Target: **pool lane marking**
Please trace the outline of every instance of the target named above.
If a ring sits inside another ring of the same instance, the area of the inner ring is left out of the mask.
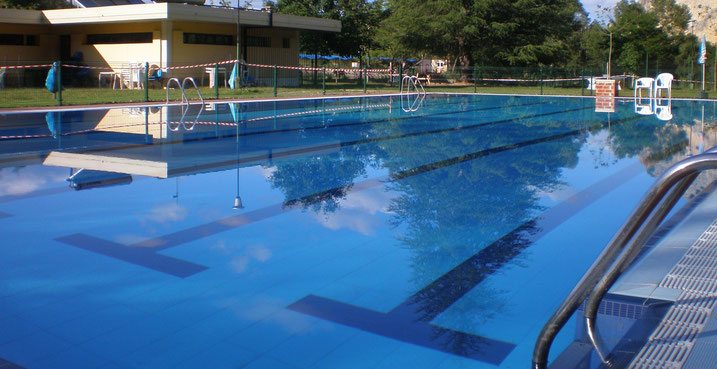
[[[2,358],[0,358],[0,369],[26,369],[14,363],[9,361]]]
[[[157,253],[153,250],[147,248],[133,247],[91,236],[83,234],[73,234],[67,236],[56,238],[57,241],[90,251],[151,269],[182,278],[185,278],[208,269],[208,267],[187,261]]]
[[[156,252],[177,246],[278,215],[295,209],[302,200],[310,200],[325,193],[338,190],[330,189],[325,191],[295,199],[292,206],[285,203],[276,204],[232,216],[133,244],[127,245],[112,242],[100,243],[95,247],[92,241],[101,239],[79,233],[57,238],[57,241],[112,257],[117,254],[116,258],[132,263],[136,257],[136,264],[161,272],[168,272],[156,262],[147,262],[154,255],[159,255],[160,260],[163,256]],[[400,179],[493,154],[504,151],[569,137],[584,131],[584,129],[577,129],[557,135],[526,141],[501,147],[488,149],[465,155],[441,161],[441,166],[429,164],[395,173],[391,178],[382,178],[362,181],[350,185],[345,188],[347,194],[382,185],[388,181]],[[177,274],[175,269],[169,270],[176,272],[168,274],[180,276],[184,278],[190,276],[192,272],[199,273],[200,269],[193,266],[188,266],[187,270]],[[639,118],[643,116],[634,116],[611,123],[617,124]],[[141,250],[130,253],[123,253],[122,248]]]
[[[429,321],[449,307],[484,279],[543,236],[580,211],[631,178],[641,173],[639,163],[635,163],[569,198],[522,225],[485,248],[418,292],[386,314],[310,294],[286,307],[292,310],[404,342],[488,363],[499,364],[515,349],[515,344],[432,325]],[[195,239],[240,226],[272,216],[272,210],[277,214],[289,211],[297,206],[275,205],[193,228]],[[164,249],[190,241],[171,236],[179,236],[181,231],[168,236],[176,244],[154,242],[134,244],[130,249],[139,250],[131,258],[139,256],[149,259],[142,265],[156,270],[164,261],[153,259],[157,254],[153,250]],[[80,234],[75,234],[58,240],[73,245],[80,241],[89,251],[95,251],[94,240],[106,242],[102,247],[109,251],[109,256],[127,246]],[[353,192],[385,184],[384,180],[369,180],[354,184],[347,192]],[[565,138],[565,134],[508,146],[514,148]],[[438,168],[427,167],[422,171],[415,171],[399,177],[403,178]],[[182,278],[197,273],[180,269]],[[462,162],[472,160],[475,156],[465,155]],[[640,117],[633,117],[617,121],[613,125]],[[446,161],[446,165],[456,164],[456,161]],[[200,268],[208,268],[192,263],[187,263]],[[573,130],[573,135],[584,130]],[[458,288],[444,288],[450,285]]]
[[[11,214],[0,211],[0,219],[9,217],[13,216]]]
[[[437,326],[421,321],[411,321],[403,319],[392,314],[386,314],[356,306],[342,303],[313,295],[309,295],[287,307],[291,310],[309,315],[374,334],[411,344],[496,365],[500,364],[515,347],[515,344]]]
[[[257,221],[292,210],[296,206],[287,206],[287,203],[272,205],[246,213],[236,215],[222,219],[133,244],[128,247],[152,248],[163,250]],[[400,171],[389,176],[354,183],[347,188],[347,192],[355,192],[381,185],[389,181],[394,181],[453,165],[498,153],[533,145],[570,137],[583,131],[583,129],[578,129],[565,132],[560,134],[487,149]],[[291,204],[298,204],[305,200],[309,200],[313,198],[322,198],[322,194],[334,192],[340,188],[334,188],[291,200]],[[639,118],[639,116],[622,119],[625,121]],[[612,124],[620,124],[620,119]]]
[[[446,310],[494,272],[498,270],[545,235],[555,229],[577,213],[636,176],[640,173],[641,164],[637,162],[583,190],[521,225],[481,250],[432,282],[387,313],[382,313],[323,297],[310,294],[287,307],[288,309],[390,338],[459,356],[499,365],[516,345],[498,341],[488,338],[433,325],[429,322]],[[443,337],[437,340],[425,340],[427,330],[433,333],[427,337]],[[458,350],[453,343],[466,342]],[[454,336],[453,340],[447,340],[446,336]],[[386,322],[394,322],[387,326]]]

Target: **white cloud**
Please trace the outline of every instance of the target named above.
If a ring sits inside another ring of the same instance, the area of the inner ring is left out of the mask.
[[[54,168],[38,166],[27,166],[29,167],[11,168],[6,168],[0,169],[0,196],[9,195],[22,195],[30,193],[41,188],[47,183],[65,182],[68,175],[67,168]]]

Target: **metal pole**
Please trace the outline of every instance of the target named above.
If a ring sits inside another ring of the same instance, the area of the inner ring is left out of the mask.
[[[399,87],[399,91],[402,91],[403,70],[403,68],[402,61],[399,61],[399,81],[398,85]]]
[[[585,91],[584,81],[582,79],[585,75],[585,72],[584,67],[583,65],[581,72],[581,76],[580,74],[581,79],[580,83],[581,83],[581,96],[584,96],[584,89]]]
[[[326,77],[326,67],[324,66],[322,70],[322,95],[326,95],[326,83],[325,85]]]
[[[62,92],[61,71],[61,62],[59,61],[55,62],[56,66],[55,71],[56,82],[57,96],[57,100],[58,106],[62,106]]]
[[[542,67],[543,66],[539,67],[539,71],[540,85],[540,95],[543,95],[543,75],[542,77],[543,71]]]
[[[472,77],[473,81],[474,93],[477,93],[477,65],[475,65],[473,66]]]
[[[241,0],[237,0],[237,22],[236,57],[237,63],[235,66],[237,72],[235,76],[234,85],[236,87],[241,87],[242,79],[243,76],[240,69],[244,66],[240,63],[241,57],[241,38],[240,15],[240,4]],[[239,81],[239,84],[236,82]]]
[[[276,97],[277,95],[277,65],[274,65],[273,68],[273,96]]]
[[[215,94],[215,98],[219,98],[218,71],[218,63],[215,64],[214,73],[214,80]],[[226,75],[225,73],[225,77],[226,79]]]
[[[144,83],[144,96],[145,102],[149,102],[148,90],[149,86],[148,81],[149,83],[149,64],[147,61],[145,64]]]
[[[367,69],[364,65],[363,72],[363,89],[364,95],[367,91],[367,75],[366,73]]]

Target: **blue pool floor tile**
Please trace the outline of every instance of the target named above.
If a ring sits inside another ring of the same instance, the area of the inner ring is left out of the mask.
[[[156,316],[151,316],[144,319],[134,321],[124,325],[120,328],[97,337],[81,344],[81,346],[85,349],[101,357],[105,358],[109,361],[116,361],[120,362],[124,360],[128,354],[178,331],[173,322],[167,321]]]
[[[218,343],[216,339],[193,330],[186,329],[174,333],[153,342],[147,344],[135,351],[126,355],[126,361],[135,366],[142,368],[171,368],[200,351],[203,348],[214,345]]]
[[[398,341],[369,333],[364,332],[360,332],[347,340],[316,363],[312,367],[318,369],[333,369],[337,368],[346,369],[362,369],[375,367],[378,363],[400,347],[401,343]]]
[[[0,357],[10,361],[18,365],[26,367],[34,367],[37,362],[43,360],[47,357],[69,349],[72,345],[68,342],[58,337],[43,331],[40,331],[28,336],[0,345]]]
[[[292,336],[269,351],[267,355],[279,360],[287,358],[292,358],[292,364],[302,368],[313,368],[316,364],[351,338],[359,333],[358,330],[326,321],[320,321],[310,327],[299,335]]]
[[[262,353],[268,351],[297,334],[301,334],[308,329],[309,329],[315,318],[309,317],[299,313],[282,309],[276,313],[257,322],[229,337],[227,341],[258,353]]]
[[[390,353],[373,368],[378,369],[414,368],[431,369],[435,369],[444,361],[448,359],[449,355],[435,350],[431,350],[408,344],[402,344],[398,349]]]
[[[8,317],[6,318],[0,318],[0,345],[9,343],[40,332],[43,330],[31,322],[20,319],[16,317]],[[1,353],[0,357],[2,357]]]
[[[244,366],[256,358],[256,353],[226,342],[218,342],[207,347],[194,355],[185,359],[173,368],[180,369],[196,369],[201,368],[224,369],[248,368]],[[272,369],[281,369],[281,367],[271,368]]]
[[[66,350],[60,352],[56,354],[50,355],[41,360],[37,361],[34,366],[38,368],[55,369],[95,369],[107,364],[107,360],[96,355],[81,349],[77,346],[73,346]]]
[[[122,305],[115,305],[110,307],[96,311],[76,319],[68,321],[62,324],[48,328],[48,331],[73,343],[78,344],[88,341],[96,337],[106,334],[126,325],[135,323],[148,316],[147,314]]]
[[[289,364],[270,357],[263,356],[253,361],[241,369],[298,369],[298,367]]]
[[[205,334],[211,335],[214,337],[224,339],[236,334],[241,330],[256,322],[245,317],[243,312],[231,306],[221,310],[216,313],[189,326],[188,328],[193,329]]]

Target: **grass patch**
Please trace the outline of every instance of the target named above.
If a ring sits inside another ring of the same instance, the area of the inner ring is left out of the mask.
[[[62,105],[84,105],[126,103],[145,103],[145,90],[115,90],[108,88],[67,88],[62,95]],[[0,91],[0,108],[15,108],[57,106],[58,102],[56,96],[43,88],[7,88]],[[206,100],[217,99],[236,99],[269,98],[274,97],[274,89],[270,87],[251,87],[234,90],[223,88],[218,89],[203,87],[199,89]],[[524,94],[536,95],[541,94],[541,88],[537,86],[478,86],[476,90],[481,93],[519,95]],[[318,97],[323,95],[321,84],[292,88],[280,86],[277,90],[277,98]],[[364,93],[363,85],[354,81],[344,82],[327,81],[325,88],[325,95],[359,95]],[[574,87],[552,87],[544,86],[542,90],[543,95],[590,96],[592,91]],[[446,85],[425,86],[428,92],[443,92],[470,93],[474,92],[474,85]],[[372,82],[367,85],[365,93],[399,93],[398,86]],[[147,92],[149,102],[164,102],[167,98],[166,90],[158,88],[150,88]],[[673,89],[673,98],[697,98],[699,90],[686,88]],[[169,96],[169,101],[180,101],[182,97],[178,89],[171,89]],[[633,97],[632,89],[624,89],[619,92],[620,97]],[[199,100],[197,92],[191,89],[186,92],[190,100]],[[717,92],[709,91],[713,98],[717,96]]]

